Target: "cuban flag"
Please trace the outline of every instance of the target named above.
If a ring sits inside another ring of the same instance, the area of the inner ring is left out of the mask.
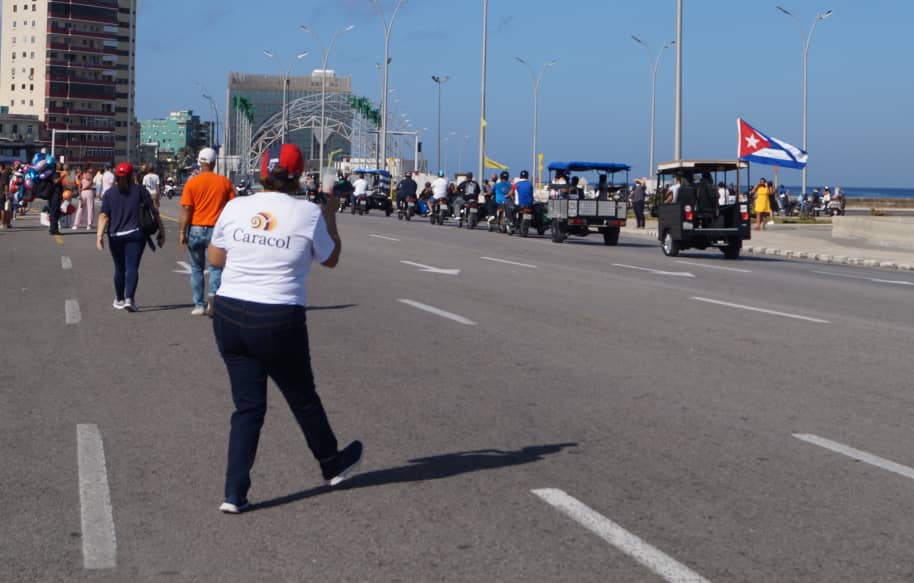
[[[802,169],[807,165],[807,153],[801,149],[782,141],[763,134],[742,119],[738,117],[738,133],[739,141],[738,150],[740,159],[755,163],[778,166],[787,168]]]

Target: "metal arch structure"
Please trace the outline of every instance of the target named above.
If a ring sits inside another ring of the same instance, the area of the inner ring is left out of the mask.
[[[335,134],[350,142],[354,139],[352,118],[357,114],[351,108],[348,94],[338,93],[327,93],[326,98],[326,125],[324,133],[326,141]],[[287,133],[307,129],[311,130],[313,136],[319,136],[321,125],[321,95],[316,93],[292,101],[287,107]],[[278,111],[264,122],[252,136],[251,145],[248,155],[248,168],[258,168],[263,155],[269,147],[280,142],[282,138],[283,122],[283,111]]]

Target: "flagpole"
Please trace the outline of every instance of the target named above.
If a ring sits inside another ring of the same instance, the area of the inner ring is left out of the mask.
[[[485,120],[486,116],[486,84],[487,44],[487,26],[488,0],[483,0],[482,53],[481,94],[480,146],[479,144],[478,170],[477,178],[482,180],[484,173],[486,134]]]

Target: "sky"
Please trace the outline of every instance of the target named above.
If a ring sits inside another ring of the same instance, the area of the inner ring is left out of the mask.
[[[914,33],[914,2],[907,0],[782,0],[781,4],[797,16],[799,22],[776,10],[777,0],[684,0],[683,39],[683,159],[736,157],[736,118],[742,117],[763,132],[798,146],[802,145],[803,40],[817,13],[831,8],[833,15],[816,26],[809,53],[809,185],[914,187]],[[489,0],[487,94],[487,155],[519,172],[532,164],[533,84],[528,70],[514,59],[519,55],[538,68],[555,58],[557,63],[545,73],[540,87],[538,148],[547,161],[583,160],[630,163],[633,177],[649,174],[651,63],[644,47],[630,39],[634,34],[650,45],[655,55],[663,44],[676,38],[676,0]],[[370,0],[224,0],[216,4],[183,0],[139,0],[136,109],[138,118],[162,118],[171,110],[192,109],[210,118],[201,86],[214,96],[223,110],[228,72],[279,73],[279,65],[262,54],[272,50],[285,64],[305,50],[312,54],[294,64],[293,75],[321,67],[314,38],[298,30],[302,24],[319,31],[325,43],[337,28],[356,26],[335,44],[327,67],[352,78],[354,93],[378,100],[382,78],[375,64],[383,60],[384,32],[376,7]],[[448,75],[451,79],[443,86],[442,135],[450,137],[448,170],[475,170],[479,139],[481,76],[482,0],[406,0],[391,30],[389,86],[400,103],[390,105],[408,116],[422,133],[424,155],[435,165],[437,87],[430,75]],[[664,52],[657,75],[655,162],[672,159],[674,130],[675,50]],[[780,182],[799,185],[799,171],[781,169]],[[396,0],[380,0],[389,18]]]

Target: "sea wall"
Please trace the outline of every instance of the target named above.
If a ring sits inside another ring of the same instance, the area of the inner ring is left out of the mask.
[[[884,247],[908,250],[914,250],[914,217],[837,216],[832,218],[832,237],[838,238],[863,240],[868,243]]]
[[[860,208],[869,209],[873,208],[882,210],[899,209],[914,209],[914,198],[847,198],[846,204],[848,208]]]

